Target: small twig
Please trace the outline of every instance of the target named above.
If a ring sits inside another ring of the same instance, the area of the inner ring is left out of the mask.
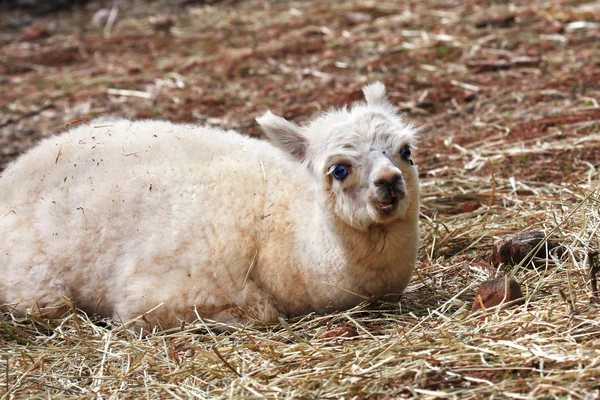
[[[114,333],[117,333],[123,330],[128,329],[126,327],[132,326],[135,322],[141,319],[145,320],[145,317],[164,305],[162,302],[156,306],[148,311],[141,314],[140,315],[125,322],[124,323],[121,319],[121,326],[113,330]]]
[[[108,36],[116,20],[118,13],[118,9],[116,5],[114,5],[111,9],[103,31],[105,36]]]
[[[298,335],[292,328],[285,319],[284,319],[280,317],[278,318],[279,322],[290,335],[298,342],[303,343],[313,348],[312,344],[305,339]]]
[[[588,254],[588,260],[590,268],[590,281],[592,289],[592,297],[590,302],[594,303],[598,302],[598,296],[597,273],[600,272],[600,264],[596,263],[596,258],[600,252],[598,251],[589,251]]]
[[[62,155],[62,146],[61,146],[58,151],[55,161],[55,164],[57,164],[61,155]]]
[[[121,89],[112,88],[108,88],[107,90],[107,94],[114,95],[129,97],[136,97],[149,100],[153,99],[153,95],[149,93],[144,91],[133,90]]]
[[[103,299],[104,298],[100,297],[97,302],[95,307],[91,315],[92,317],[97,315],[97,311]]]
[[[242,375],[238,373],[236,369],[234,369],[232,365],[224,358],[218,350],[216,346],[213,346],[212,349],[213,351],[222,362],[233,372],[239,377],[240,377],[241,379]]]
[[[35,110],[31,111],[24,114],[18,117],[9,119],[6,121],[0,124],[0,128],[3,128],[7,126],[21,121],[25,119],[30,118],[34,116],[39,114],[47,109],[52,108],[54,104],[47,104]]]
[[[482,299],[481,295],[478,294],[476,298],[477,303],[478,302],[483,313],[486,313],[487,311],[487,309],[484,304]],[[505,298],[506,296],[506,289],[505,291]],[[504,302],[504,299],[503,300]]]
[[[478,86],[454,80],[451,80],[451,84],[454,86],[456,86],[466,90],[474,92],[478,92],[481,90]]]
[[[245,288],[250,275],[255,265],[259,249],[258,245],[250,265],[247,271],[245,278],[243,282],[242,289],[244,289]]]
[[[77,119],[79,120],[75,120],[67,124],[65,128],[68,131],[73,126],[82,124],[89,125],[89,121],[82,119]]]
[[[371,299],[370,297],[359,294],[351,291],[342,287],[323,281],[321,283],[332,287],[340,290],[358,297],[367,301]]]
[[[491,162],[490,158],[488,158],[488,165],[489,167],[492,180],[492,189],[489,200],[488,205],[489,207],[493,206],[495,200],[495,196],[497,183],[496,181],[492,163]]]
[[[5,385],[6,389],[5,393],[8,393],[9,391],[9,362],[10,358],[7,354],[5,357],[6,363],[5,373],[6,377]]]

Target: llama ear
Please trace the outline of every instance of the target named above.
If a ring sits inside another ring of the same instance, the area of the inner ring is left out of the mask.
[[[363,91],[366,100],[369,105],[389,105],[390,103],[387,97],[385,85],[378,81],[363,87],[362,91]]]
[[[308,139],[303,135],[299,126],[290,122],[283,118],[275,115],[268,111],[260,117],[255,119],[269,139],[277,146],[293,156],[299,161],[305,161],[308,147]]]

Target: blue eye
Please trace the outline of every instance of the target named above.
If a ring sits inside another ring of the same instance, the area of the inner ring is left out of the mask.
[[[409,146],[407,145],[405,146],[404,146],[400,152],[400,154],[402,158],[403,159],[410,162],[411,160],[411,150]],[[412,166],[412,161],[411,164]]]
[[[334,177],[339,180],[341,181],[345,179],[349,173],[349,169],[348,166],[343,165],[339,165],[334,168],[333,173]]]

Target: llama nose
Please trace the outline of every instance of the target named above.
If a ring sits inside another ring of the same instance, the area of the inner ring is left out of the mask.
[[[389,192],[399,194],[401,187],[401,183],[403,179],[401,174],[392,172],[382,176],[374,182],[376,186]]]

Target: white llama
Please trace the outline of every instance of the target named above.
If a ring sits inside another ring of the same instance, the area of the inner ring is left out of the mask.
[[[346,309],[368,298],[393,298],[405,289],[413,273],[418,247],[419,187],[417,170],[411,158],[416,131],[402,119],[387,98],[383,84],[377,83],[364,87],[366,102],[323,114],[303,128],[268,112],[257,120],[273,144],[230,131],[158,121],[95,121],[41,142],[7,168],[0,178],[0,303],[49,317],[60,317],[64,311],[64,297],[70,298],[78,308],[149,329],[173,327],[200,317],[226,322],[277,321],[279,317]]]

